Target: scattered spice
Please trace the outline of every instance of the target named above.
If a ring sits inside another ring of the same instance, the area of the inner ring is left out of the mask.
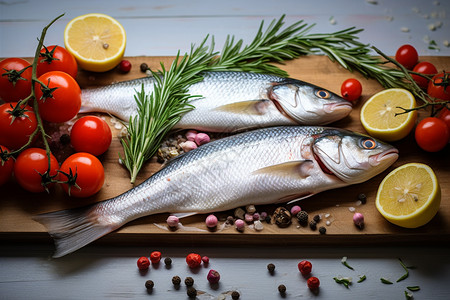
[[[145,283],[145,285],[146,289],[150,290],[153,289],[154,285],[154,282],[151,280],[147,280]]]
[[[298,263],[298,268],[301,273],[301,274],[305,276],[310,274],[312,270],[312,265],[309,261],[305,260],[302,261]]]
[[[265,222],[268,224],[271,224],[271,218],[268,214],[265,218]]]
[[[146,72],[149,68],[147,64],[146,63],[142,63],[140,66],[140,71],[144,73],[146,73]]]
[[[195,143],[199,146],[210,142],[210,137],[205,133],[198,133],[195,137]]]
[[[356,282],[359,283],[360,283],[366,280],[366,275],[362,275],[361,277],[360,275],[360,279]]]
[[[253,216],[250,214],[249,213],[245,213],[245,214],[244,218],[245,222],[249,223],[253,222]]]
[[[191,287],[190,286],[187,290],[187,293],[188,297],[193,298],[197,296],[197,290],[195,288]]]
[[[241,219],[237,219],[235,222],[236,230],[240,231],[240,232],[244,231],[245,226],[245,222]]]
[[[273,219],[276,225],[277,225],[282,228],[288,227],[291,223],[291,219],[292,217],[290,211],[283,207],[278,207],[275,211],[273,215]]]
[[[267,212],[261,212],[260,215],[260,220],[265,220],[268,216]]]
[[[261,231],[265,228],[264,227],[261,221],[257,220],[255,220],[253,226],[254,224],[254,229],[257,231]]]
[[[275,265],[273,263],[269,263],[267,266],[268,271],[271,273],[273,273],[275,270]]]
[[[361,194],[358,194],[357,198],[360,202],[361,200],[361,204],[366,204],[367,200],[367,198],[365,194],[363,193],[359,193]]]
[[[407,289],[411,291],[419,291],[420,289],[420,287],[418,286],[408,286]]]
[[[259,221],[260,219],[260,214],[256,212],[252,215],[254,221]]]
[[[130,61],[126,60],[122,60],[119,65],[119,68],[121,72],[126,73],[130,72],[131,68],[132,65],[131,65]]]
[[[209,283],[214,284],[218,283],[220,279],[220,275],[218,271],[212,269],[208,272],[207,277],[207,281],[208,279]]]
[[[281,283],[278,287],[278,290],[280,294],[285,294],[286,290],[286,286],[282,284]]]
[[[319,233],[322,234],[326,234],[326,228],[322,226],[320,227],[319,228]]]
[[[147,270],[149,268],[150,264],[150,262],[148,258],[146,257],[140,257],[137,262],[137,267],[138,265],[139,270]]]
[[[308,213],[305,211],[304,210],[300,211],[297,215],[297,217],[299,224],[305,226],[308,222]]]
[[[172,280],[173,285],[176,285],[177,286],[181,284],[181,278],[178,276],[174,276],[173,275]]]
[[[394,284],[392,282],[382,277],[381,279],[380,277],[380,281],[385,284]]]
[[[203,256],[202,259],[202,261],[204,264],[208,264],[209,262],[209,257],[207,256]]]
[[[193,286],[194,282],[194,279],[191,277],[186,277],[184,282],[186,286],[189,286],[187,287]]]
[[[234,212],[234,216],[239,219],[244,219],[245,212],[242,208],[238,207],[240,208],[236,208]]]
[[[212,215],[208,215],[205,221],[206,225],[209,229],[213,229],[217,227],[218,221],[217,217],[215,215],[211,214]]]
[[[152,264],[156,264],[160,262],[161,256],[161,252],[157,251],[153,251],[150,255],[150,262],[151,260]]]
[[[301,207],[297,205],[296,205],[292,207],[290,211],[293,216],[294,214],[294,216],[298,214],[301,210]]]
[[[318,278],[316,277],[310,277],[307,281],[307,285],[309,289],[314,290],[318,288],[319,288],[320,284],[320,282]]]
[[[179,218],[175,216],[171,215],[173,216],[169,216],[166,221],[168,226],[173,229],[177,228],[179,224]]]
[[[309,223],[309,226],[311,230],[316,230],[317,228],[317,224],[315,220],[311,220]]]
[[[363,229],[364,227],[364,216],[360,213],[354,213],[353,217],[353,221],[355,225],[356,226],[360,229]]]
[[[342,256],[341,262],[343,265],[352,270],[354,270],[354,268],[350,266],[347,262],[347,258],[345,255],[343,258]]]
[[[350,277],[345,277],[337,276],[339,277],[334,277],[335,282],[339,284],[343,284],[348,290],[349,286],[350,284],[351,286],[352,278]]]
[[[314,216],[313,219],[316,223],[319,223],[321,219],[320,215],[318,214]]]
[[[235,221],[233,216],[228,216],[226,220],[226,223],[230,225],[233,225]]]
[[[411,267],[407,267],[402,261],[399,257],[399,261],[401,265],[405,271],[405,274],[400,277],[396,282],[399,282],[405,279],[409,276],[409,272],[408,268],[412,268]]]
[[[201,262],[201,256],[199,254],[193,253],[189,253],[186,258],[186,262],[190,268],[195,268],[199,266],[200,266]]]
[[[233,291],[231,295],[232,299],[235,300],[239,299],[240,297],[240,296],[239,292],[235,291]]]
[[[172,263],[172,259],[170,257],[166,257],[164,260],[164,262],[166,266],[170,266]]]
[[[246,207],[246,211],[247,213],[252,214],[256,212],[256,207],[253,205],[247,205]]]

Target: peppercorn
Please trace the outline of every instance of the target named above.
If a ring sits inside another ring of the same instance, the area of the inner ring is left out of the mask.
[[[316,277],[310,277],[307,281],[307,285],[309,289],[314,290],[318,288],[319,288],[320,284],[320,282],[318,278]]]
[[[173,285],[180,285],[181,281],[181,278],[178,276],[174,276],[173,275],[172,280]]]
[[[164,262],[166,266],[170,266],[172,263],[172,259],[170,257],[166,257],[164,260]]]
[[[358,194],[357,198],[360,202],[361,200],[361,204],[366,204],[367,200],[367,198],[365,194],[363,193],[359,193],[361,194]]]
[[[195,268],[199,266],[200,266],[201,262],[201,256],[199,254],[193,253],[189,253],[186,258],[186,262],[190,268]]]
[[[145,287],[150,290],[151,288],[152,290],[154,286],[154,282],[151,280],[147,280],[145,283]]]
[[[319,223],[321,219],[320,214],[319,216],[318,214],[314,216],[313,219],[316,223]]]
[[[278,286],[278,291],[281,293],[279,294],[284,294],[286,291],[286,286],[282,284]]]
[[[306,225],[308,222],[308,213],[306,211],[302,210],[303,211],[300,211],[297,215],[298,222],[302,225]]]
[[[271,218],[268,214],[265,218],[265,222],[269,224],[271,224]]]
[[[146,63],[142,63],[140,66],[140,68],[141,72],[146,73],[147,70],[149,69],[147,64]]]
[[[305,260],[304,260],[300,262],[299,261],[298,268],[301,273],[301,274],[305,276],[310,274],[312,270],[312,265],[309,261]]]
[[[326,232],[326,228],[322,226],[320,227],[319,228],[319,233],[321,234],[325,234]]]
[[[137,267],[138,265],[139,270],[147,270],[149,268],[150,264],[150,262],[148,258],[146,257],[140,257],[137,262]]]
[[[190,286],[187,290],[187,293],[188,297],[193,298],[197,296],[197,290],[195,288],[191,287]]]
[[[315,220],[311,220],[309,224],[309,226],[311,229],[312,230],[316,230],[317,228],[317,224]]]
[[[194,279],[191,277],[186,277],[185,281],[184,281],[186,286],[193,286],[194,282]]]
[[[204,264],[208,264],[209,262],[209,257],[207,256],[203,256],[202,259],[202,261]]]
[[[161,256],[161,252],[157,251],[153,251],[150,255],[150,259],[152,263],[152,264],[156,264],[160,262]]]
[[[127,60],[122,60],[119,65],[119,67],[120,71],[124,73],[128,73],[131,69],[131,63]]]
[[[267,268],[270,273],[273,273],[275,269],[275,265],[272,263],[271,263],[267,265]]]
[[[234,221],[234,217],[232,216],[228,216],[226,220],[227,223],[231,225],[233,225],[235,220]]]
[[[240,296],[239,292],[235,291],[233,291],[231,295],[232,299],[235,300],[239,299],[240,297]]]
[[[286,208],[282,207],[278,207],[275,211],[273,215],[273,219],[276,225],[277,225],[282,228],[288,227],[291,223],[291,213]]]

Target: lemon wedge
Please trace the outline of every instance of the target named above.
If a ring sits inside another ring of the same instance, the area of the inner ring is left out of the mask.
[[[64,33],[64,41],[66,49],[75,57],[80,67],[89,71],[100,72],[104,72],[112,69],[118,65],[123,57],[126,45],[126,33],[122,25],[115,19],[107,15],[98,13],[92,13],[79,16],[71,20],[66,26]]]
[[[376,199],[376,208],[388,221],[399,226],[407,228],[416,228],[424,225],[430,221],[436,214],[439,209],[441,200],[441,192],[439,184],[435,174],[429,166],[419,163],[409,163],[395,169],[386,176],[381,183],[378,189]]]
[[[376,138],[386,141],[397,141],[407,136],[413,128],[417,117],[417,111],[413,111],[405,114],[395,115],[404,111],[398,107],[409,109],[416,107],[415,97],[408,90],[399,88],[392,88],[384,90],[373,95],[370,99],[366,101],[361,110],[360,117],[361,122],[368,134]]]

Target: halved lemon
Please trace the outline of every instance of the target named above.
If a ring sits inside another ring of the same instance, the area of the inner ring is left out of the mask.
[[[413,111],[408,113],[397,115],[395,115],[404,111],[398,107],[409,109],[416,107],[415,97],[408,90],[399,88],[392,88],[390,89],[386,89],[373,95],[370,99],[366,101],[361,110],[360,117],[361,122],[368,134],[376,138],[386,141],[397,141],[407,136],[413,128],[417,117],[417,112]]]
[[[115,19],[107,15],[98,13],[92,13],[79,16],[71,20],[66,26],[64,33],[64,41],[66,49],[75,57],[80,67],[89,71],[100,72],[104,72],[112,69],[118,65],[123,57],[126,45],[126,33],[122,25]]]
[[[441,200],[441,190],[435,174],[429,166],[419,163],[409,163],[395,169],[386,176],[381,183],[378,189],[376,199],[376,206],[378,211],[390,222],[399,226],[407,228],[416,228],[425,225],[435,216],[439,209]]]

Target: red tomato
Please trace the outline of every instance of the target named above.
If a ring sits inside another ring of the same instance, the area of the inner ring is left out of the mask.
[[[10,152],[8,148],[4,146],[0,145],[0,186],[1,186],[7,182],[11,176],[13,171],[14,165],[14,161],[13,157],[10,157],[6,158],[3,156]]]
[[[37,83],[35,87],[35,92],[39,107],[41,118],[47,121],[56,123],[65,122],[76,116],[80,109],[81,105],[81,90],[77,82],[71,76],[64,72],[58,71],[53,71],[46,73],[38,78],[41,82],[47,85],[49,89],[45,89]]]
[[[441,100],[450,100],[450,80],[449,73],[443,72],[442,73],[436,74],[430,81],[428,85],[427,93],[432,97],[434,97]]]
[[[344,99],[348,100],[349,101],[354,101],[358,99],[361,96],[362,92],[362,85],[357,79],[351,78],[344,81],[341,86],[341,93]]]
[[[88,153],[80,152],[81,153],[76,153],[68,157],[63,163],[60,169],[60,181],[71,181],[76,178],[75,182],[67,183],[62,184],[63,188],[70,196],[79,197],[87,197],[95,194],[101,189],[104,183],[104,168],[100,161],[94,156]],[[73,174],[72,180],[68,175]],[[70,186],[70,193],[69,190],[69,184]]]
[[[19,154],[14,165],[14,172],[17,182],[26,190],[37,193],[45,190],[45,186],[48,181],[49,177],[56,177],[59,165],[52,153],[50,156],[50,171],[48,175],[48,158],[45,150],[40,148],[28,148]],[[54,184],[50,184],[46,187],[50,187]],[[43,175],[47,173],[47,176]]]
[[[75,59],[72,54],[68,52],[65,48],[60,46],[53,45],[48,47],[44,47],[41,51],[40,57],[37,66],[37,75],[38,77],[48,72],[53,71],[61,71],[67,73],[75,79],[77,75],[78,69],[77,63]]]
[[[397,51],[395,57],[396,60],[402,65],[406,68],[412,70],[417,63],[418,61],[418,55],[417,51],[413,46],[406,44],[407,45],[402,45]]]
[[[413,69],[413,71],[419,73],[429,75],[433,75],[438,73],[436,67],[432,64],[428,62],[419,62]],[[429,80],[423,77],[418,75],[412,74],[412,77],[414,80],[421,88],[426,89],[428,85]]]
[[[103,154],[109,147],[111,143],[112,137],[111,129],[107,123],[102,119],[98,117],[94,116],[85,116],[76,121],[72,128],[70,136],[72,145],[77,152],[87,152],[97,156]]]
[[[450,110],[444,107],[440,114],[439,114],[438,118],[444,121],[450,130]]]
[[[450,137],[450,130],[447,126],[444,121],[438,118],[434,117],[429,117],[422,120],[417,126],[415,132],[415,138],[418,145],[424,150],[430,152],[436,152],[442,150],[446,146],[449,141]]]
[[[29,63],[23,59],[19,58],[8,58],[0,61],[0,100],[7,102],[17,102],[28,97],[31,93],[31,85],[32,69]]]
[[[7,103],[0,105],[0,143],[11,149],[17,150],[28,142],[30,135],[37,129],[37,122],[35,114],[33,110],[30,106],[17,106],[18,103],[14,102],[12,103]]]

